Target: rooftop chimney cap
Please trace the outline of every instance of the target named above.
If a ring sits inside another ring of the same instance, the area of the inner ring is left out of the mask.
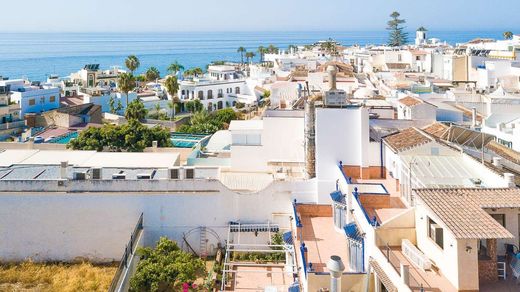
[[[326,265],[327,269],[332,273],[341,273],[345,270],[345,266],[339,256],[334,255],[330,257],[330,258]]]
[[[336,73],[337,71],[337,70],[336,66],[330,65],[326,67],[328,68],[326,69],[328,73],[329,72]]]

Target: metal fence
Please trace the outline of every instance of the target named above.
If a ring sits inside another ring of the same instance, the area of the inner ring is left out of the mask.
[[[143,230],[143,213],[141,213],[136,225],[130,237],[130,239],[125,248],[124,252],[117,270],[114,276],[108,291],[113,292],[117,291],[117,287],[121,277],[123,273],[128,267],[128,262],[131,257],[134,253],[136,242],[139,237],[139,233]]]

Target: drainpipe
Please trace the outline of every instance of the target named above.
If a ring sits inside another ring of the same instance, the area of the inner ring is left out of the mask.
[[[330,292],[341,292],[341,280],[342,274],[345,269],[345,267],[341,259],[341,257],[333,255],[330,258],[326,265],[328,270],[330,271],[331,279]]]

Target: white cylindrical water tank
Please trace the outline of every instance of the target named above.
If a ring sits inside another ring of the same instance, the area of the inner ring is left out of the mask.
[[[508,187],[513,188],[516,186],[515,182],[515,178],[514,174],[510,173],[504,173],[504,178],[506,181],[508,185]]]

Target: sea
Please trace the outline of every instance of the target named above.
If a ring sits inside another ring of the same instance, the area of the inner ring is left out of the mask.
[[[267,46],[272,44],[282,49],[292,45],[304,45],[331,38],[344,45],[365,45],[386,43],[388,36],[388,31],[316,31],[278,32],[167,32],[83,33],[8,33],[0,32],[0,75],[11,79],[26,78],[32,81],[45,81],[49,75],[67,76],[72,72],[76,72],[87,64],[99,64],[105,69],[115,66],[124,67],[124,60],[129,55],[136,55],[140,59],[141,65],[137,73],[141,73],[151,66],[155,66],[164,75],[169,64],[177,60],[186,68],[198,67],[205,68],[208,63],[215,61],[240,61],[240,56],[236,48],[243,46],[249,51],[255,52],[260,45]],[[502,39],[502,31],[428,31],[428,38],[438,38],[451,44],[463,43],[476,37]],[[414,32],[410,32],[409,40],[413,42]]]

